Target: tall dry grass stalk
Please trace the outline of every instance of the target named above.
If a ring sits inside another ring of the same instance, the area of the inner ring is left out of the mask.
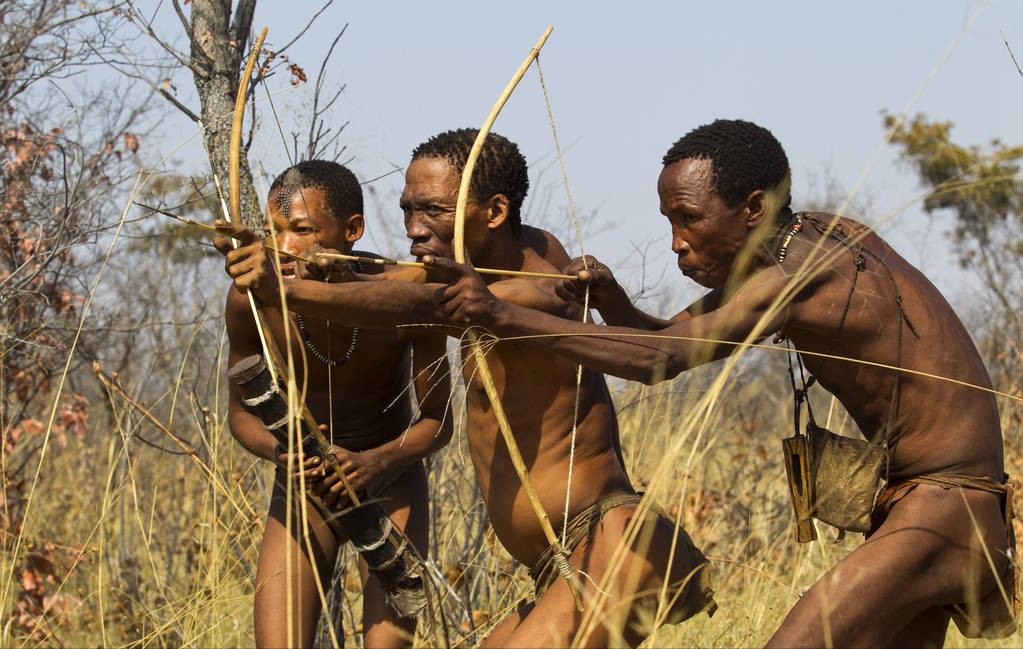
[[[5,496],[0,529],[0,647],[102,646],[121,647],[251,646],[254,573],[272,479],[271,468],[236,445],[227,429],[220,295],[207,300],[215,306],[184,324],[158,313],[145,322],[151,344],[134,347],[122,379],[100,367],[105,385],[87,372],[59,377],[90,397],[88,435],[55,437],[52,420],[30,443],[9,449],[6,429],[0,451]],[[768,639],[802,591],[861,541],[857,534],[833,544],[834,533],[821,528],[825,542],[796,545],[779,439],[791,434],[792,398],[781,348],[751,350],[738,359],[711,364],[654,387],[612,380],[627,468],[636,486],[686,530],[712,561],[719,611],[712,619],[701,615],[680,625],[663,627],[647,642],[649,646],[755,647]],[[463,398],[455,391],[456,428],[453,443],[428,460],[431,496],[431,612],[417,633],[416,646],[472,646],[533,590],[525,569],[510,558],[489,528],[461,427]],[[341,600],[339,626],[348,647],[361,646],[361,600],[354,553],[345,548],[331,596]],[[1023,476],[1023,418],[1017,401],[1001,398],[1007,470]],[[839,433],[855,430],[842,411],[821,391],[813,395],[815,412],[828,414],[823,424]],[[1010,647],[1023,645],[1022,633],[1000,641],[971,641],[949,629],[947,647]],[[159,298],[171,312],[183,308],[169,296]],[[1001,391],[1019,396],[1023,385],[999,385]],[[586,619],[582,635],[603,621],[595,617]],[[330,646],[329,634],[321,634],[321,646]],[[51,405],[55,409],[62,396],[57,389]]]
[[[105,391],[104,401],[94,401],[89,436],[60,445],[52,440],[38,467],[39,484],[27,495],[33,506],[20,531],[20,552],[15,556],[9,537],[3,543],[0,645],[7,647],[100,646],[125,647],[250,646],[254,570],[270,486],[271,470],[236,445],[226,429],[223,385],[215,380],[184,393],[182,381],[140,403],[130,385]],[[722,382],[718,363],[654,388],[614,381],[626,461],[634,482],[688,531],[712,561],[720,611],[712,618],[701,615],[681,625],[663,627],[647,642],[651,646],[756,646],[766,641],[796,599],[815,579],[860,542],[856,534],[839,543],[795,544],[778,439],[789,434],[791,401],[779,355],[758,351]],[[429,460],[432,498],[430,560],[434,577],[432,622],[421,624],[416,646],[472,646],[498,619],[531,593],[532,585],[523,567],[511,560],[489,529],[461,429],[450,446]],[[336,579],[346,646],[360,646],[360,600],[353,553],[346,550]],[[1009,469],[1023,473],[1023,430],[1014,405],[1003,415]],[[34,627],[17,611],[31,589],[40,589],[49,608]],[[1013,647],[1023,643],[1020,633],[1001,641],[969,641],[950,629],[947,647]],[[187,375],[189,364],[223,360],[187,357],[178,370]],[[215,350],[221,341],[211,338],[196,347]],[[206,327],[190,332],[193,337],[208,335]],[[827,413],[827,401],[814,406]]]

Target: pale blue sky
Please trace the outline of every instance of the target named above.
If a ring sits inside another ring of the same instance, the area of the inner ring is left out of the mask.
[[[961,144],[986,145],[992,138],[1023,145],[1023,83],[1002,37],[1023,64],[1023,1],[999,0],[983,3],[949,0],[829,2],[548,2],[335,2],[290,54],[312,78],[336,31],[346,22],[350,24],[332,60],[328,86],[348,85],[333,114],[337,123],[349,122],[344,137],[354,172],[367,179],[407,163],[411,148],[431,135],[450,128],[480,125],[510,77],[548,25],[555,28],[540,58],[579,216],[594,219],[583,234],[586,251],[608,261],[633,288],[642,282],[634,250],[647,248],[646,281],[666,275],[682,300],[697,294],[697,288],[677,275],[654,188],[662,154],[685,131],[719,117],[750,119],[772,130],[786,148],[794,174],[794,203],[822,193],[825,178],[850,191],[868,171],[860,190],[872,209],[861,217],[884,233],[954,301],[967,285],[953,267],[941,226],[930,228],[914,200],[920,192],[911,171],[894,165],[895,149],[886,146],[874,162],[884,137],[880,111],[925,113],[934,120],[954,121],[953,138]],[[518,143],[534,169],[549,166],[554,146],[535,67],[526,76],[493,128]],[[270,48],[290,40],[319,2],[262,0],[256,10],[255,31],[268,25]],[[375,219],[387,219],[402,233],[396,197],[402,182],[397,174],[375,184],[384,212],[370,204],[368,247],[405,254],[407,245],[372,226]],[[558,167],[547,168],[534,193],[548,200],[532,210],[549,212],[546,222],[563,234],[572,253],[579,250],[568,221]],[[268,110],[251,156],[273,174],[288,163]],[[283,75],[273,81],[277,112],[303,117],[304,95],[289,90]]]

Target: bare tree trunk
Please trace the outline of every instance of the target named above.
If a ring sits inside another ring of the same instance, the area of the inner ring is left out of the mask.
[[[249,50],[249,40],[256,0],[237,0],[232,23],[231,0],[192,0],[190,22],[191,66],[200,101],[204,144],[208,153],[212,169],[224,192],[228,192],[227,183],[229,163],[229,138],[240,73]],[[251,228],[261,222],[261,215],[246,154],[241,157],[240,191],[243,222]],[[243,153],[248,152],[248,144],[243,143]]]

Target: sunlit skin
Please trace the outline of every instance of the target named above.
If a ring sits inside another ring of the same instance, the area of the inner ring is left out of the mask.
[[[712,163],[708,160],[679,161],[665,168],[658,180],[661,213],[666,217],[671,228],[671,248],[678,258],[678,267],[682,273],[706,288],[720,288],[725,284],[739,251],[743,249],[751,227],[760,223],[749,218],[753,213],[747,211],[744,204],[730,209],[714,189]]]
[[[588,287],[608,326],[588,325],[548,316],[498,299],[471,269],[444,261],[457,276],[437,297],[451,322],[483,326],[501,336],[536,336],[528,340],[601,372],[648,383],[671,378],[691,367],[730,355],[742,341],[761,342],[780,329],[802,355],[805,364],[822,386],[837,397],[869,440],[889,443],[889,480],[932,473],[958,474],[1002,481],[1003,457],[999,418],[986,369],[966,329],[935,287],[873,232],[848,218],[834,222],[848,238],[870,251],[852,288],[856,260],[850,249],[806,224],[792,239],[783,265],[775,261],[785,228],[766,216],[765,191],[755,191],[735,207],[726,206],[714,189],[710,160],[684,159],[664,167],[657,184],[661,209],[671,227],[671,247],[684,274],[713,291],[672,318],[662,319],[644,313],[631,304],[607,267],[589,259],[592,282],[565,281],[558,294],[579,297]],[[950,615],[941,606],[993,591],[1006,563],[1006,534],[999,495],[979,490],[919,485],[893,507],[887,519],[871,537],[823,576],[796,604],[768,646],[942,646]],[[896,374],[887,367],[905,367],[898,380],[898,402],[892,402]],[[584,267],[577,259],[563,271],[570,275]],[[797,285],[798,289],[779,306],[776,299]],[[900,317],[897,286],[909,325]],[[866,361],[824,360],[824,354]],[[657,338],[642,339],[643,332],[656,332]],[[993,575],[982,547],[990,553]],[[833,215],[820,214],[826,224]]]
[[[487,359],[531,480],[556,531],[560,534],[568,490],[569,458],[573,457],[569,517],[607,495],[634,493],[621,457],[615,410],[602,375],[584,370],[578,391],[574,362],[521,342],[506,341],[489,348]],[[476,476],[494,531],[512,556],[529,567],[549,545],[510,459],[470,353],[463,353],[466,394],[467,438]],[[311,316],[343,312],[349,324],[362,327],[391,327],[406,324],[438,322],[443,317],[434,298],[444,283],[367,282],[330,285],[297,280],[284,286],[289,305]],[[628,613],[624,626],[615,620],[612,630],[599,624],[586,639],[586,646],[606,646],[612,643],[638,644],[650,630],[641,624],[640,606],[653,607],[670,561],[670,582],[681,580],[691,568],[688,552],[673,545],[674,527],[668,520],[649,517],[651,534],[641,549],[632,546],[606,588],[614,605],[638,601],[637,605],[621,609]],[[500,193],[488,198],[470,197],[466,218],[466,240],[470,259],[482,267],[557,273],[550,260],[561,262],[565,250],[548,234],[528,227],[520,237],[510,230],[508,198]],[[424,157],[409,164],[400,203],[413,255],[427,261],[451,256],[459,173],[445,160]],[[568,646],[582,621],[565,580],[560,579],[540,599],[509,616],[486,639],[483,646]],[[591,601],[613,558],[625,528],[636,515],[635,505],[610,510],[589,541],[584,541],[570,556],[570,565],[589,576],[582,579],[583,601]],[[561,317],[581,318],[581,308],[554,295],[554,280],[489,278],[489,288],[502,298]],[[227,268],[238,287],[255,289],[263,300],[278,299],[274,285],[268,281],[266,253],[260,246],[248,245],[227,254]],[[450,328],[451,335],[461,337],[462,328]],[[572,428],[577,421],[573,455]]]
[[[294,373],[313,415],[337,446],[336,451],[352,488],[379,496],[385,512],[424,555],[427,549],[428,511],[426,476],[421,459],[450,440],[451,420],[447,405],[449,391],[443,334],[418,330],[362,330],[351,358],[342,366],[331,368],[311,356],[298,340],[298,331],[289,331]],[[276,464],[275,484],[259,558],[254,609],[255,641],[259,647],[311,646],[322,603],[316,587],[317,574],[324,592],[328,591],[339,547],[347,539],[336,537],[313,506],[305,507],[306,519],[300,515],[301,501],[293,500],[289,534],[286,476],[289,458],[278,453],[275,440],[258,419],[245,410],[236,391],[231,391],[228,417],[233,435],[251,452]],[[362,214],[340,219],[333,217],[323,191],[317,188],[305,188],[292,194],[287,219],[273,193],[269,198],[269,219],[275,245],[283,251],[308,256],[323,248],[349,253],[364,231]],[[410,647],[416,621],[399,618],[385,602],[383,589],[360,560],[364,602],[365,647]],[[226,319],[230,345],[229,365],[262,350],[245,295],[232,287],[227,300]],[[331,358],[340,359],[351,346],[353,329],[337,322],[309,317],[304,320],[314,344]],[[347,506],[338,479],[312,458],[304,468],[306,486],[333,507]],[[275,340],[282,351],[287,347],[278,300],[262,303]],[[411,355],[422,412],[413,413],[407,390]],[[295,262],[281,259],[280,270],[285,282],[297,281]],[[311,537],[316,561],[310,561],[303,536]],[[287,614],[291,606],[293,635],[289,640]],[[297,477],[297,456],[290,459]],[[379,267],[365,269],[367,273],[379,273]]]

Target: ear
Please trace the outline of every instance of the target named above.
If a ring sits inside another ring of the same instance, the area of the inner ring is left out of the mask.
[[[748,229],[753,230],[762,223],[768,211],[768,204],[767,195],[764,190],[759,189],[752,192],[746,199],[746,207],[744,212]]]
[[[497,229],[507,220],[510,210],[510,203],[507,197],[503,194],[495,194],[487,201],[481,204],[486,211],[488,227],[490,229]]]
[[[345,224],[344,233],[345,239],[349,244],[353,244],[362,237],[364,230],[364,218],[362,214],[356,213],[349,216]]]

